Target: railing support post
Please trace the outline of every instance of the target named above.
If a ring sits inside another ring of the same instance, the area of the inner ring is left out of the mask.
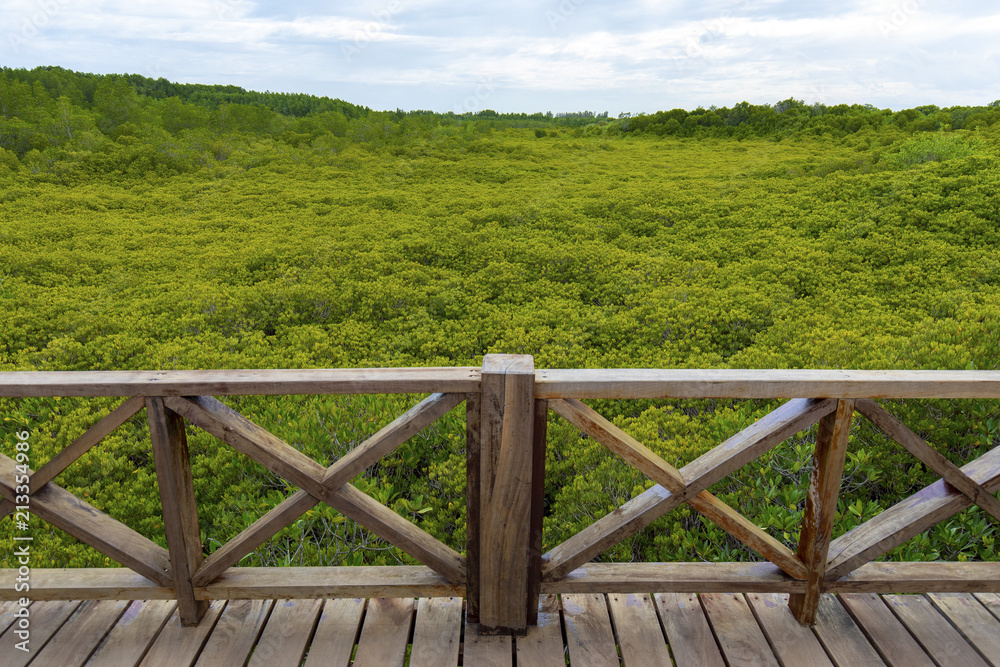
[[[164,524],[175,591],[182,626],[197,626],[207,609],[208,601],[195,599],[192,577],[203,560],[199,526],[188,450],[182,417],[165,406],[161,397],[146,397],[146,405],[157,478],[160,493]]]
[[[534,359],[527,355],[487,355],[484,359],[482,373],[479,467],[479,531],[478,606],[480,629],[484,634],[523,634],[527,629],[530,591],[536,590],[531,584],[531,542],[530,537],[533,457],[532,451],[534,412]]]
[[[808,572],[806,593],[790,595],[789,607],[800,624],[809,625],[815,623],[820,597],[823,591],[823,582],[846,454],[849,434],[855,403],[854,399],[843,399],[838,402],[837,410],[821,419],[818,426],[817,439],[802,525],[798,553]]]

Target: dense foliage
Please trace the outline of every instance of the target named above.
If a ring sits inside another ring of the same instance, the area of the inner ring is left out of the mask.
[[[1000,172],[998,106],[889,112],[864,106],[811,107],[795,101],[610,119],[601,114],[451,114],[376,112],[335,100],[45,69],[0,71],[0,369],[302,368],[478,364],[490,352],[530,353],[544,367],[996,369],[1000,355]],[[354,481],[359,487],[461,550],[465,531],[464,419],[460,408]],[[651,484],[566,423],[550,416],[545,540],[548,549]],[[403,396],[229,398],[228,404],[323,463],[335,460],[420,398]],[[148,439],[142,413],[58,477],[57,482],[160,543],[165,542]],[[595,401],[596,408],[676,465],[683,465],[776,406],[765,401]],[[205,547],[212,551],[290,493],[287,484],[193,428],[188,432]],[[712,489],[790,545],[797,539],[814,432],[806,432]],[[936,479],[860,419],[853,433],[837,535]],[[395,563],[406,558],[328,508],[317,507],[243,563]],[[1000,406],[991,401],[910,401],[886,405],[953,461],[963,463],[1000,444]],[[113,399],[0,400],[4,453],[11,454],[13,429],[30,429],[35,469],[116,405]],[[682,509],[607,553],[613,559],[738,559],[750,556],[716,527]],[[893,559],[996,558],[994,527],[977,508],[893,551]],[[104,557],[38,522],[35,554],[54,565],[110,565]]]

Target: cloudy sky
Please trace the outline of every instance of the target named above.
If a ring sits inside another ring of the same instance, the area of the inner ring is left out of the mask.
[[[925,104],[942,106],[986,104],[1000,97],[1000,4],[987,0],[662,0],[505,0],[493,3],[434,0],[362,0],[348,3],[311,0],[0,0],[0,66],[31,68],[43,64],[96,73],[128,72],[183,82],[235,84],[250,89],[327,95],[377,109],[540,111],[650,112],[662,109],[729,106],[739,102],[771,103],[791,97],[811,103],[868,103],[897,110]]]

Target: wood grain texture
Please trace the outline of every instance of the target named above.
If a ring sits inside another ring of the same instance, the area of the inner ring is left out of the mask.
[[[123,613],[90,660],[91,664],[106,667],[133,667],[139,664],[177,607],[174,601],[134,601]]]
[[[693,593],[655,593],[654,598],[670,651],[677,667],[724,667],[725,663],[720,649],[713,634],[698,597]]]
[[[935,667],[935,663],[925,652],[921,646],[878,595],[870,593],[839,594],[839,600],[886,663],[898,667]]]
[[[353,663],[354,667],[403,667],[414,610],[414,602],[412,598],[374,598],[369,601],[360,637],[357,646],[357,652]]]
[[[190,627],[183,626],[176,610],[168,620],[140,664],[141,667],[187,667],[193,665],[219,618],[227,602],[221,601],[212,601],[198,626]]]
[[[481,557],[480,540],[481,522],[480,518],[481,504],[480,486],[481,466],[481,426],[482,408],[481,393],[469,393],[466,398],[466,486],[467,492],[466,509],[467,513],[466,530],[466,613],[471,622],[478,623],[479,617],[480,578],[479,574]]]
[[[247,667],[298,667],[302,664],[304,656],[323,605],[322,600],[297,600],[286,599],[275,601],[270,615],[254,650]]]
[[[995,617],[971,594],[963,593],[931,593],[926,596],[932,603],[956,628],[987,662],[993,665],[1000,665],[1000,621]]]
[[[883,597],[885,604],[908,629],[927,653],[941,666],[958,665],[965,667],[988,667],[986,663],[974,649],[924,595],[887,595]]]
[[[41,396],[186,396],[334,394],[433,393],[463,393],[479,391],[479,369],[473,367],[427,368],[211,370],[105,371],[70,371],[0,372],[0,397]]]
[[[764,594],[752,593],[745,596],[775,655],[781,664],[790,666],[831,667],[833,664],[812,630],[798,623],[788,607],[788,596],[783,594]]]
[[[202,651],[196,664],[200,667],[243,667],[250,655],[273,605],[272,600],[235,600],[229,602],[223,611]]]
[[[612,593],[607,596],[608,604],[618,643],[623,667],[660,667],[671,663],[670,657],[665,637],[658,618],[654,602],[648,593]]]
[[[166,408],[161,398],[151,396],[145,400],[164,525],[170,558],[172,579],[182,623],[189,625],[197,625],[207,608],[207,603],[195,599],[192,578],[204,559],[202,550],[196,500],[194,495],[192,475],[183,419],[177,414]]]
[[[83,667],[99,645],[129,605],[129,601],[100,600],[85,602],[78,607],[73,614],[59,629],[48,643],[34,657],[33,663],[43,665],[58,665],[62,667]]]
[[[761,666],[768,665],[779,666],[744,597],[740,594],[726,593],[706,593],[699,596],[714,635],[729,667],[744,666]]]
[[[366,602],[364,598],[339,598],[328,600],[325,604],[319,619],[306,662],[304,667],[348,667],[359,633]]]
[[[802,624],[812,624],[815,620],[826,571],[828,553],[837,506],[855,401],[849,399],[839,401],[837,411],[820,419],[802,525],[798,553],[807,570],[807,585],[804,593],[790,595],[789,605],[796,619]]]
[[[616,642],[605,598],[598,594],[563,594],[562,599],[564,624],[570,664],[576,667],[616,667],[620,665]]]
[[[22,667],[27,664],[45,648],[50,640],[81,605],[78,599],[68,601],[52,601],[34,602],[30,608],[30,625],[28,629],[30,642],[28,652],[20,651],[14,646],[23,639],[10,629],[0,637],[0,654],[3,658],[5,667]]]
[[[669,398],[822,398],[832,396],[849,398],[1000,398],[1000,371],[946,371],[926,370],[906,371],[828,370],[646,369],[547,369],[536,371],[536,397],[545,399],[574,398],[664,399]]]
[[[974,593],[975,598],[996,617],[1000,620],[1000,596],[996,593]]]
[[[462,599],[455,597],[445,598],[422,598],[418,600],[412,643],[412,649],[409,663],[410,667],[457,667],[461,641],[462,619]]]
[[[832,595],[826,594],[821,597],[816,620],[813,629],[836,666],[841,667],[861,667],[868,666],[877,667],[885,664],[881,658],[844,608]]]
[[[548,402],[544,400],[535,400],[534,407],[532,445],[531,490],[529,528],[528,561],[528,575],[526,601],[527,607],[527,623],[529,627],[537,624],[542,573],[543,539],[543,530],[545,510],[545,469],[548,411]]]
[[[543,556],[543,580],[550,581],[559,579],[674,508],[800,431],[805,429],[836,408],[837,400],[794,399],[785,403],[777,409],[725,441],[683,468],[680,472],[687,485],[683,494],[674,494],[657,484],[554,548]]]
[[[478,624],[468,623],[465,630],[465,638],[462,651],[462,664],[470,667],[474,665],[485,667],[513,667],[513,637],[503,635],[482,635]]]
[[[557,595],[542,595],[539,600],[536,616],[536,624],[529,626],[525,636],[515,638],[515,645],[518,667],[565,667],[565,658],[560,615],[560,603]]]

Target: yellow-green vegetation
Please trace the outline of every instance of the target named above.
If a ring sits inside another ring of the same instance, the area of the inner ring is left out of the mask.
[[[1000,358],[1000,109],[990,107],[885,111],[864,107],[809,107],[799,102],[611,119],[589,115],[378,113],[334,100],[70,73],[57,69],[0,71],[0,370],[268,368],[477,365],[487,353],[532,353],[537,367],[996,369]],[[460,550],[465,536],[464,420],[460,408],[356,480],[357,486]],[[548,549],[651,484],[554,416],[550,418],[545,541]],[[227,397],[227,403],[324,464],[336,459],[415,402],[419,397]],[[159,543],[165,543],[149,443],[141,413],[56,479],[65,487]],[[290,493],[286,483],[196,429],[188,432],[205,549],[211,552]],[[764,401],[596,401],[599,410],[676,465],[689,461],[775,407]],[[806,433],[712,489],[790,545],[797,539],[814,433]],[[862,422],[853,431],[837,535],[934,480],[934,475]],[[329,509],[317,507],[242,564],[395,563],[408,559]],[[1000,444],[1000,406],[990,401],[910,402],[887,406],[949,458],[961,464]],[[14,429],[30,428],[35,469],[117,404],[109,399],[0,400],[4,454],[12,453]],[[730,560],[750,557],[713,525],[679,509],[605,555],[617,560]],[[996,558],[993,525],[975,508],[892,552],[907,560]],[[75,566],[111,564],[101,555],[35,520],[37,565]]]

